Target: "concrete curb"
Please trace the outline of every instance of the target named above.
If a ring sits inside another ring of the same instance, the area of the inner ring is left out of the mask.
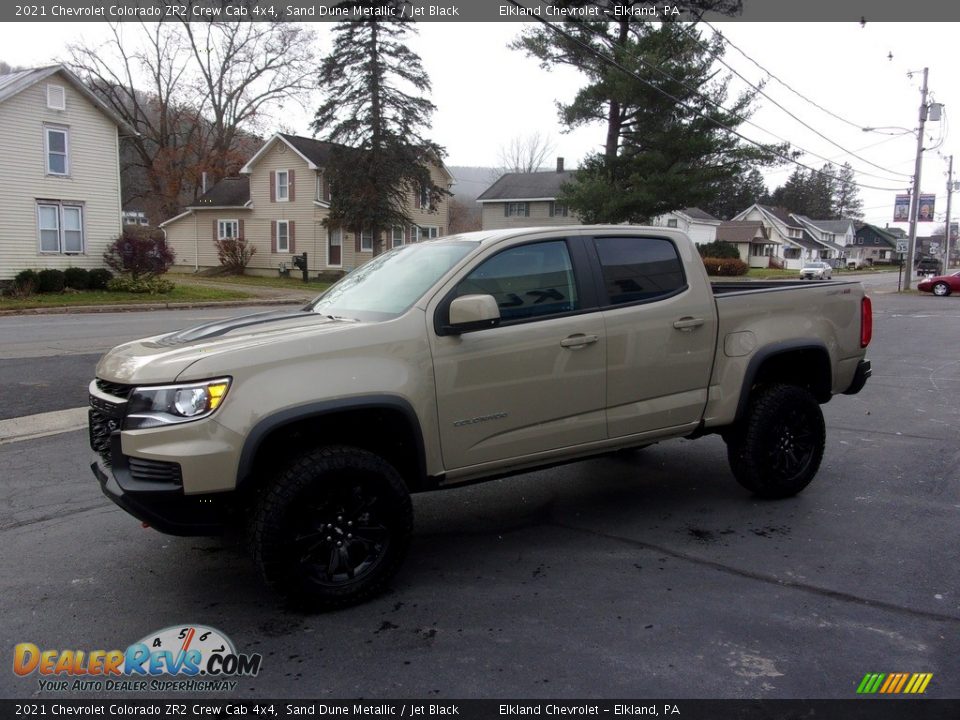
[[[253,298],[248,300],[218,301],[174,303],[153,303],[118,305],[76,306],[53,307],[47,308],[33,308],[14,310],[0,310],[0,317],[16,315],[82,314],[89,313],[108,313],[165,310],[183,310],[205,308],[258,306],[263,305],[279,305],[306,304],[310,299],[283,299]]]
[[[15,418],[0,420],[0,445],[83,429],[87,427],[88,421],[88,408],[82,407],[43,413]]]

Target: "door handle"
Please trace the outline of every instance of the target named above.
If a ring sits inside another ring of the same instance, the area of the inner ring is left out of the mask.
[[[575,349],[584,347],[591,344],[595,343],[599,340],[599,336],[595,335],[574,334],[560,341],[560,345],[565,348]]]
[[[703,325],[705,321],[703,318],[685,317],[674,322],[673,327],[681,331],[689,332],[698,327]]]

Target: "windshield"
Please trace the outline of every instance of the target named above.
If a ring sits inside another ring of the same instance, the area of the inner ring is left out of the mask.
[[[434,284],[463,258],[478,246],[477,242],[457,241],[408,245],[394,249],[377,257],[345,276],[314,301],[307,309],[319,314],[363,320],[385,320],[398,316],[409,308]]]
[[[823,267],[823,263],[817,262],[810,262],[805,265],[805,268],[814,269],[820,269]]]

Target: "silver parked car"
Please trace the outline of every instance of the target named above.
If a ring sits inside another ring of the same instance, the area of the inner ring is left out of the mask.
[[[806,263],[800,272],[800,278],[804,280],[812,279],[825,280],[830,280],[832,277],[832,268],[828,263],[820,261],[812,261]]]

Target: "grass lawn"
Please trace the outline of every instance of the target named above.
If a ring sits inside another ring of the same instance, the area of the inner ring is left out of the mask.
[[[303,290],[313,294],[318,294],[328,288],[332,283],[319,281],[311,279],[310,283],[304,284],[301,276],[285,278],[279,277],[268,277],[248,275],[239,276],[231,275],[215,276],[181,275],[170,274],[166,277],[175,281],[187,283],[194,281],[206,283],[217,283],[226,286],[245,285],[276,288],[296,291]]]
[[[27,298],[12,298],[5,296],[0,297],[0,311],[9,310],[97,305],[138,304],[236,300],[252,298],[250,294],[238,290],[193,286],[177,285],[171,293],[154,295],[137,293],[98,291],[81,291],[69,293],[35,294]]]

